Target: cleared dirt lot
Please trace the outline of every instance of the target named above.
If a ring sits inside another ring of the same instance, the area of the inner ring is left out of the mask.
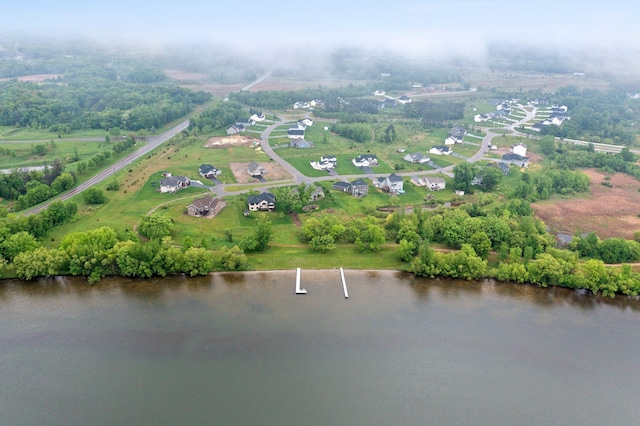
[[[266,169],[266,173],[262,175],[265,181],[272,181],[293,179],[292,175],[276,163],[270,162],[257,162]],[[228,163],[238,183],[254,183],[259,181],[255,178],[251,177],[247,172],[247,166],[250,162],[239,162],[235,163]]]
[[[240,135],[229,135],[231,136],[213,137],[208,139],[204,146],[206,148],[227,148],[233,146],[251,146],[257,144],[259,141],[259,139],[252,137]]]
[[[551,227],[552,231],[573,234],[577,232],[594,232],[601,238],[619,237],[631,239],[634,232],[640,231],[640,191],[640,182],[629,175],[619,173],[610,176],[609,182],[612,188],[602,185],[606,175],[594,170],[588,170],[584,172],[591,178],[591,192],[587,197],[562,201],[545,201],[532,204],[538,217]]]

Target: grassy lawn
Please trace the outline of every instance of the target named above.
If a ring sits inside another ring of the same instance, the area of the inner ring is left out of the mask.
[[[18,128],[11,126],[0,126],[0,140],[6,139],[9,140],[50,140],[52,139],[62,141],[66,139],[89,138],[94,138],[98,137],[103,139],[108,135],[107,131],[101,129],[81,130],[72,131],[70,134],[62,135],[59,139],[57,133],[50,132],[48,129],[44,129]],[[123,130],[123,135],[130,133]]]
[[[401,269],[407,265],[397,257],[395,245],[386,246],[374,254],[369,251],[361,251],[354,246],[338,246],[335,250],[325,253],[320,253],[312,250],[305,246],[280,246],[273,244],[266,252],[247,255],[252,269],[261,270],[294,269],[297,267],[317,269],[337,269],[341,267],[352,269]]]
[[[66,141],[62,139],[53,139],[49,142],[35,143],[31,142],[19,143],[11,143],[1,144],[3,149],[0,155],[0,168],[5,169],[10,169],[29,166],[40,166],[46,163],[50,164],[57,159],[64,164],[73,163],[76,153],[81,160],[85,160],[90,158],[102,151],[110,149],[110,144],[103,141]],[[42,155],[37,155],[33,152],[36,145],[42,145],[47,151]]]

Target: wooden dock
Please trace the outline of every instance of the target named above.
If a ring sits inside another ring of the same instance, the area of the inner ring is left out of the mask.
[[[345,298],[348,298],[348,294],[346,282],[343,269],[342,266],[340,269],[341,277],[343,288]]]
[[[300,288],[301,282],[301,268],[297,268],[296,275],[296,284],[295,293],[298,294],[305,294],[307,293],[306,289],[302,289]]]

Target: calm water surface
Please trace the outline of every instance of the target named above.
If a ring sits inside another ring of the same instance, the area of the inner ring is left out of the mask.
[[[0,282],[0,425],[222,424],[297,425],[421,425],[425,424],[548,425],[640,425],[640,301],[623,297],[612,301],[559,289],[548,289],[492,283],[423,280],[399,273],[345,271],[350,299],[344,300],[339,271],[302,271],[302,281],[308,295],[294,295],[295,271],[216,275],[194,279],[180,278],[141,281],[107,280],[91,288],[80,280],[63,278],[35,283]]]

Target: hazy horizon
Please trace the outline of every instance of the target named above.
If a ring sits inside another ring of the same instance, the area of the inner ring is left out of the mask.
[[[640,15],[640,5],[621,1],[569,0],[560,3],[544,0],[538,2],[462,1],[426,1],[398,0],[394,2],[326,1],[320,5],[286,0],[271,3],[249,0],[239,3],[186,0],[181,3],[113,0],[107,3],[95,3],[76,0],[62,0],[55,2],[40,0],[25,0],[4,5],[0,23],[3,32],[35,36],[79,36],[101,41],[161,46],[170,43],[194,43],[224,45],[243,50],[291,47],[310,48],[352,46],[357,47],[391,49],[408,54],[481,54],[488,43],[500,42],[521,43],[549,48],[564,48],[579,49],[591,47],[606,50],[636,47],[640,30],[636,26],[636,17]]]

